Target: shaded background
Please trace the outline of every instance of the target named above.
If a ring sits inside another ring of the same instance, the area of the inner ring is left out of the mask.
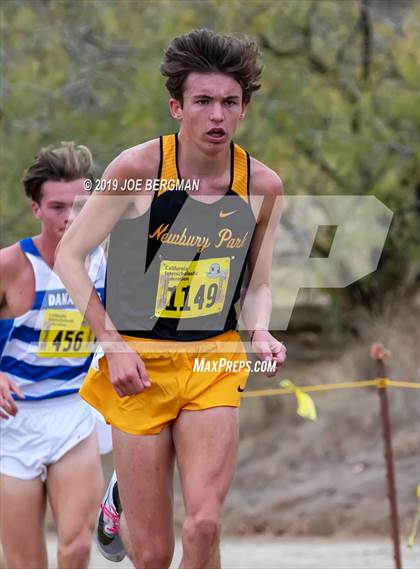
[[[419,248],[420,190],[419,163],[419,4],[414,1],[375,0],[220,2],[47,1],[40,2],[6,1],[1,7],[1,225],[0,246],[4,246],[39,230],[19,181],[24,169],[41,146],[71,139],[90,147],[95,159],[97,176],[121,150],[177,128],[167,109],[168,94],[158,70],[163,51],[173,36],[203,26],[222,33],[239,32],[257,37],[265,65],[262,89],[255,94],[246,120],[241,124],[236,141],[282,176],[287,195],[375,195],[395,213],[378,270],[343,290],[302,290],[288,330],[279,334],[289,347],[289,360],[282,375],[302,384],[373,378],[376,373],[367,355],[370,342],[381,338],[392,351],[390,374],[396,379],[419,380]],[[271,532],[278,534],[383,533],[387,531],[387,508],[376,392],[369,390],[322,394],[316,400],[320,416],[318,423],[306,423],[296,416],[292,397],[245,400],[242,415],[243,441],[235,486],[227,504],[225,526],[230,533]],[[416,509],[415,488],[419,478],[418,392],[392,391],[392,403],[401,515],[405,532]],[[330,236],[320,234],[314,247],[318,254],[328,256]],[[249,388],[278,385],[254,374],[250,379]],[[281,303],[281,287],[273,286],[274,312]],[[275,255],[273,280],[284,259]],[[177,493],[177,520],[182,515],[181,500]]]

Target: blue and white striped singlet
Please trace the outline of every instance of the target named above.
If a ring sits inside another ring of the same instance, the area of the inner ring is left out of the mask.
[[[0,371],[7,374],[22,390],[27,401],[53,398],[78,392],[92,360],[92,350],[93,334],[74,305],[57,274],[43,260],[31,237],[18,242],[20,246],[33,268],[35,279],[35,298],[32,308],[24,314],[12,319],[0,320]],[[99,247],[91,255],[90,260],[89,275],[102,301],[104,296],[105,260],[103,249]]]

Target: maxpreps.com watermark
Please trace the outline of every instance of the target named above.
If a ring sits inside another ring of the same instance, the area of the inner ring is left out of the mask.
[[[136,178],[134,179],[127,179],[122,181],[117,179],[98,179],[94,180],[86,179],[84,182],[84,188],[86,191],[103,192],[130,192],[143,191],[147,192],[156,191],[189,191],[193,192],[199,190],[200,179],[146,179]]]
[[[225,358],[221,358],[216,361],[208,361],[205,357],[199,358],[194,358],[193,371],[196,372],[238,372],[244,370],[250,373],[267,372],[276,372],[276,361],[270,360],[255,360],[257,361],[245,360],[233,361]]]

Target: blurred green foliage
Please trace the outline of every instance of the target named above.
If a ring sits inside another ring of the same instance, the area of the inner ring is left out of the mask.
[[[145,2],[96,0],[62,1],[7,1],[1,7],[1,85],[2,247],[38,230],[20,183],[22,172],[40,146],[69,139],[90,146],[95,157],[98,177],[108,162],[123,149],[177,128],[167,110],[168,96],[159,69],[163,51],[173,36],[198,27],[207,27],[222,33],[241,32],[258,38],[266,68],[261,91],[255,94],[246,121],[242,123],[236,140],[282,176],[287,194],[374,194],[396,213],[383,260],[383,270],[342,292],[365,303],[376,290],[419,276],[412,268],[419,259],[417,229],[420,216],[419,195],[419,68],[417,39],[419,12],[414,3],[401,1],[393,18],[378,3],[368,0],[328,1],[199,1]]]

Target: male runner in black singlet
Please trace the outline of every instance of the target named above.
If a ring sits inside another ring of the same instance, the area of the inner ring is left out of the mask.
[[[220,568],[219,538],[222,507],[234,474],[239,436],[238,404],[247,379],[246,356],[238,334],[235,308],[242,294],[242,315],[258,358],[283,364],[286,349],[268,331],[271,308],[270,279],[274,233],[279,220],[282,185],[277,175],[232,142],[238,123],[244,116],[253,91],[258,90],[261,71],[256,43],[248,38],[224,37],[204,29],[174,39],[165,53],[161,70],[170,94],[170,114],[181,123],[179,133],[152,140],[126,150],[109,165],[102,180],[104,191],[94,195],[62,241],[56,267],[78,307],[84,312],[105,353],[87,378],[80,394],[112,424],[118,488],[113,479],[99,523],[103,539],[101,548],[109,559],[120,560],[125,553],[115,547],[121,510],[120,531],[128,554],[137,568],[169,568],[173,553],[173,473],[175,457],[179,468],[186,513],[182,530],[183,552],[181,568]],[[93,293],[83,262],[89,252],[111,232],[106,285],[106,312]],[[135,184],[138,192],[125,191]],[[197,372],[196,361],[204,360]]]

